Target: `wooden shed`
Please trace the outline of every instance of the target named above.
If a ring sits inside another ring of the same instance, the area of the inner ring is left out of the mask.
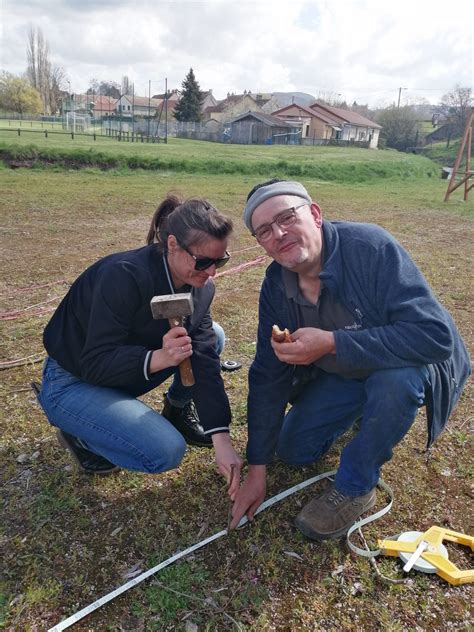
[[[240,144],[300,144],[301,129],[271,115],[259,112],[255,112],[249,111],[233,119],[230,123],[231,131],[230,142]]]

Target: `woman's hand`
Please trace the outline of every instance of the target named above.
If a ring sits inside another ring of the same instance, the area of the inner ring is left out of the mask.
[[[191,340],[184,327],[172,327],[163,337],[162,348],[157,350],[153,351],[150,366],[150,374],[173,366],[177,366],[186,358],[190,357],[193,354]]]
[[[240,475],[243,464],[243,460],[232,446],[229,433],[217,433],[212,436],[213,443],[215,451],[215,457],[219,472],[224,476],[229,486],[227,492],[233,501],[239,488],[240,482]]]

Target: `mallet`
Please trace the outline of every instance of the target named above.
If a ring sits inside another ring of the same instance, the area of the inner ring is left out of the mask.
[[[193,302],[191,293],[183,293],[181,294],[176,294],[156,296],[152,298],[150,303],[152,314],[154,319],[168,319],[170,327],[183,326],[183,318],[192,314],[193,310]],[[179,365],[181,381],[184,386],[191,386],[195,384],[190,358],[185,358]]]

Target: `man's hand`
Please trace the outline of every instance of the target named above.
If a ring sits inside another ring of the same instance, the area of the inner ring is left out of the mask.
[[[306,327],[297,330],[291,334],[291,338],[292,342],[286,342],[278,343],[271,339],[271,345],[276,355],[281,362],[297,365],[308,365],[318,360],[324,355],[336,353],[335,341],[333,332],[323,330],[315,328]]]
[[[215,458],[219,471],[225,478],[229,486],[228,493],[232,501],[234,499],[240,486],[240,474],[243,463],[242,459],[232,446],[229,433],[220,433],[212,435],[213,444],[215,451]],[[234,470],[233,475],[231,470]]]
[[[243,516],[247,515],[248,519],[252,520],[255,513],[258,508],[262,503],[265,497],[266,491],[266,465],[250,465],[247,477],[235,497],[235,501],[232,510],[232,520],[229,526],[229,530],[234,529],[238,524]]]

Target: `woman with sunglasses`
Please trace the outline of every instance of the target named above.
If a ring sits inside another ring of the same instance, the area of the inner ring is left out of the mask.
[[[192,199],[184,201],[170,194],[160,205],[154,215],[145,247],[107,256],[91,266],[74,282],[45,329],[44,342],[48,355],[44,368],[42,385],[38,398],[51,424],[56,426],[59,441],[72,455],[82,471],[104,475],[120,468],[155,473],[173,469],[181,463],[187,443],[205,447],[213,445],[219,470],[236,489],[228,489],[231,495],[237,490],[239,476],[231,476],[233,470],[240,471],[243,462],[231,445],[229,431],[230,409],[220,370],[219,352],[222,348],[223,332],[216,336],[209,310],[215,290],[212,280],[216,270],[230,260],[227,248],[233,223],[204,200]],[[154,320],[150,306],[151,297],[191,292],[194,310],[182,326],[171,327],[166,319]],[[136,398],[161,384],[172,377],[161,415]],[[195,380],[194,387],[183,386],[177,366],[186,358],[190,358]]]

